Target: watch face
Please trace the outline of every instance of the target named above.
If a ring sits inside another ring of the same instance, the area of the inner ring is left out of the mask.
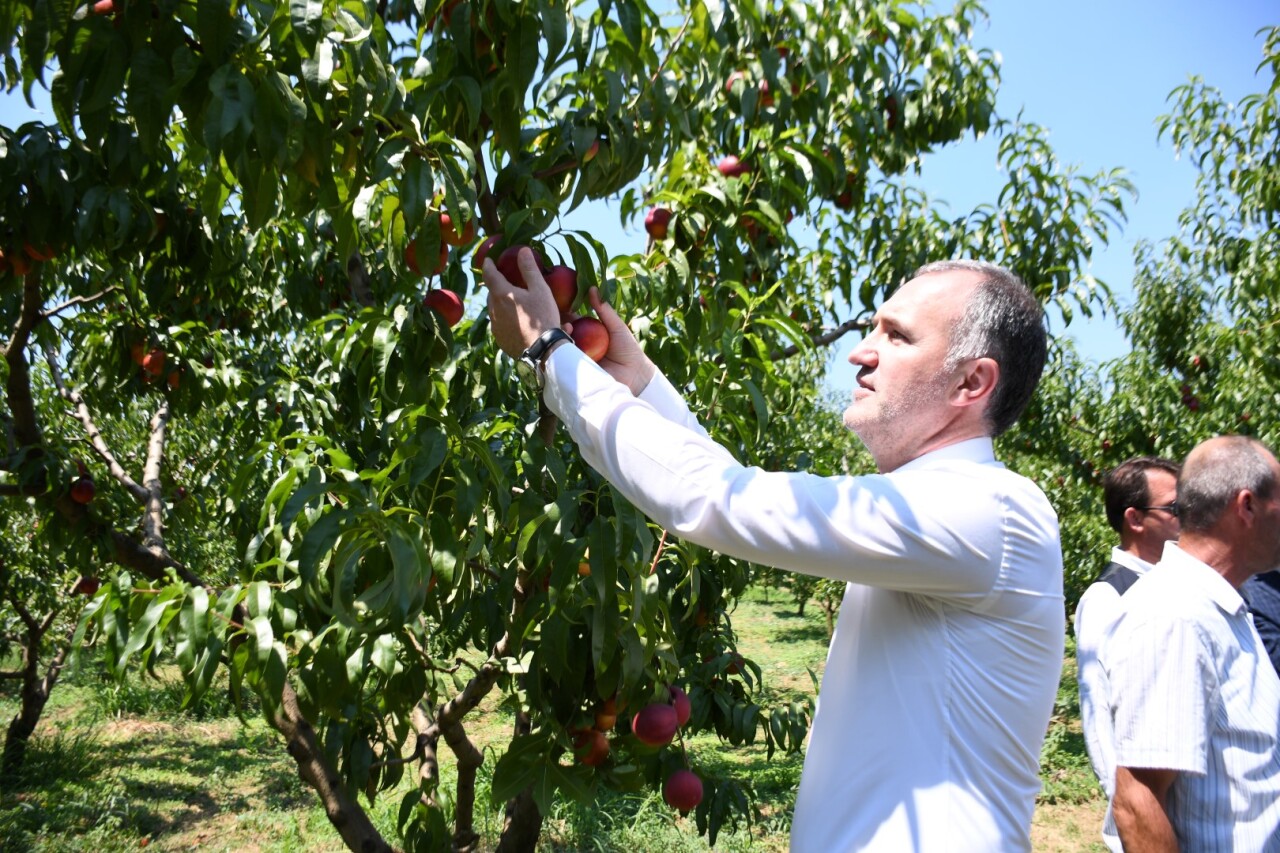
[[[524,358],[517,358],[515,361],[516,371],[522,382],[527,386],[534,389],[539,387],[539,378],[534,365],[531,361]]]

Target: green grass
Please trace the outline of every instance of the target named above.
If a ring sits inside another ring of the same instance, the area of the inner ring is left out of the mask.
[[[137,679],[122,687],[90,665],[58,684],[31,747],[22,779],[0,794],[0,851],[90,851],[183,850],[338,851],[344,848],[311,790],[302,783],[279,738],[250,707],[242,724],[224,689],[214,689],[195,709],[181,709],[181,690],[175,679]],[[545,821],[541,849],[553,851],[707,851],[691,817],[680,817],[666,807],[657,791],[629,794],[607,792],[589,806],[560,801]],[[766,687],[757,700],[765,708],[808,698],[825,660],[827,640],[823,613],[812,605],[801,618],[789,596],[776,591],[768,598],[753,591],[730,616],[742,651],[763,669]],[[1037,816],[1037,850],[1094,851],[1102,811],[1099,790],[1088,765],[1079,731],[1074,667],[1065,668],[1058,703],[1043,754],[1044,788]],[[733,748],[704,733],[687,743],[693,765],[711,776],[730,776],[750,789],[754,810],[753,824],[723,831],[715,850],[786,851],[789,823],[802,763],[801,755],[767,754],[763,743]],[[500,747],[511,735],[512,717],[493,700],[468,720],[468,732],[477,743]],[[492,846],[502,826],[501,809],[487,803],[495,750],[490,749],[478,780],[477,829]],[[384,793],[367,809],[385,838],[397,843],[395,820],[408,780],[397,791]],[[0,719],[8,720],[17,706],[14,684],[0,684]],[[442,789],[452,790],[454,772],[449,753],[441,744]]]

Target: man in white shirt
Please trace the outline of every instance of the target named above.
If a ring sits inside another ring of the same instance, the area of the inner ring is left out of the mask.
[[[1116,825],[1126,851],[1194,851],[1198,853],[1253,853],[1280,849],[1280,680],[1270,663],[1238,589],[1249,577],[1280,565],[1280,465],[1272,452],[1253,438],[1229,436],[1211,439],[1195,447],[1184,463],[1176,492],[1182,529],[1177,543],[1167,543],[1162,560],[1124,595],[1122,615],[1102,650],[1101,663],[1110,680],[1116,769],[1113,807]]]
[[[591,291],[592,305],[611,333],[610,349],[599,367],[570,343],[555,342],[559,313],[530,253],[519,257],[528,290],[514,289],[488,261],[484,270],[494,337],[505,352],[545,367],[545,403],[565,424],[585,459],[641,510],[673,534],[738,558],[848,582],[814,719],[793,822],[791,849],[799,853],[1028,850],[1040,749],[1054,701],[1064,645],[1061,551],[1056,515],[1038,487],[995,461],[992,439],[1015,421],[1033,393],[1043,367],[1046,347],[1042,308],[1019,279],[992,264],[949,262],[925,267],[882,305],[868,334],[849,356],[859,373],[845,422],[867,446],[881,473],[862,477],[821,477],[743,467],[707,436],[674,388],[646,358],[620,318]]]
[[[1114,757],[1106,675],[1098,663],[1099,650],[1120,614],[1122,594],[1161,557],[1165,543],[1178,537],[1179,528],[1176,499],[1178,464],[1167,459],[1145,456],[1128,459],[1107,474],[1103,484],[1104,502],[1108,523],[1119,534],[1120,544],[1112,549],[1110,564],[1083,594],[1076,609],[1074,627],[1077,643],[1077,672],[1083,733],[1092,766],[1109,799],[1114,795]],[[1102,830],[1104,842],[1110,850],[1120,853],[1121,847],[1109,806]]]

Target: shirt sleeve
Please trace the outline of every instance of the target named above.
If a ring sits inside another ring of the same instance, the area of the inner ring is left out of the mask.
[[[657,372],[638,398],[649,404],[661,415],[668,420],[685,427],[704,437],[709,437],[708,433],[689,409],[686,401],[663,374]]]
[[[1116,767],[1163,769],[1200,774],[1207,773],[1211,721],[1209,717],[1211,700],[1218,687],[1210,653],[1192,619],[1154,619],[1130,613],[1120,620],[1103,653],[1110,679],[1110,705],[1113,717]]]
[[[1094,582],[1082,595],[1077,607],[1074,624],[1081,723],[1088,755],[1095,774],[1109,797],[1114,796],[1114,774],[1111,723],[1109,703],[1109,688],[1105,671],[1099,662],[1099,653],[1106,636],[1114,626],[1121,606],[1120,596],[1110,584]]]
[[[898,590],[940,595],[984,596],[994,587],[1003,558],[1002,499],[989,490],[974,489],[974,478],[950,470],[932,470],[908,475],[823,478],[803,473],[777,473],[743,466],[694,423],[683,402],[678,407],[666,396],[675,393],[666,381],[637,398],[574,347],[558,347],[548,359],[546,402],[566,426],[586,461],[647,516],[680,538],[740,558],[793,571]]]

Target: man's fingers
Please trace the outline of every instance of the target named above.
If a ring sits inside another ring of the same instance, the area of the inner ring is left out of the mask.
[[[601,299],[598,288],[592,287],[589,291],[589,301],[598,318],[603,322],[612,335],[614,329],[627,329],[626,324],[611,306]]]
[[[482,272],[483,280],[491,295],[506,295],[516,288],[500,273],[491,259],[486,258],[483,265]]]
[[[541,269],[536,257],[531,249],[524,247],[518,252],[517,261],[521,274],[524,279],[526,286],[531,286],[535,281],[540,283],[546,288],[545,280]]]

